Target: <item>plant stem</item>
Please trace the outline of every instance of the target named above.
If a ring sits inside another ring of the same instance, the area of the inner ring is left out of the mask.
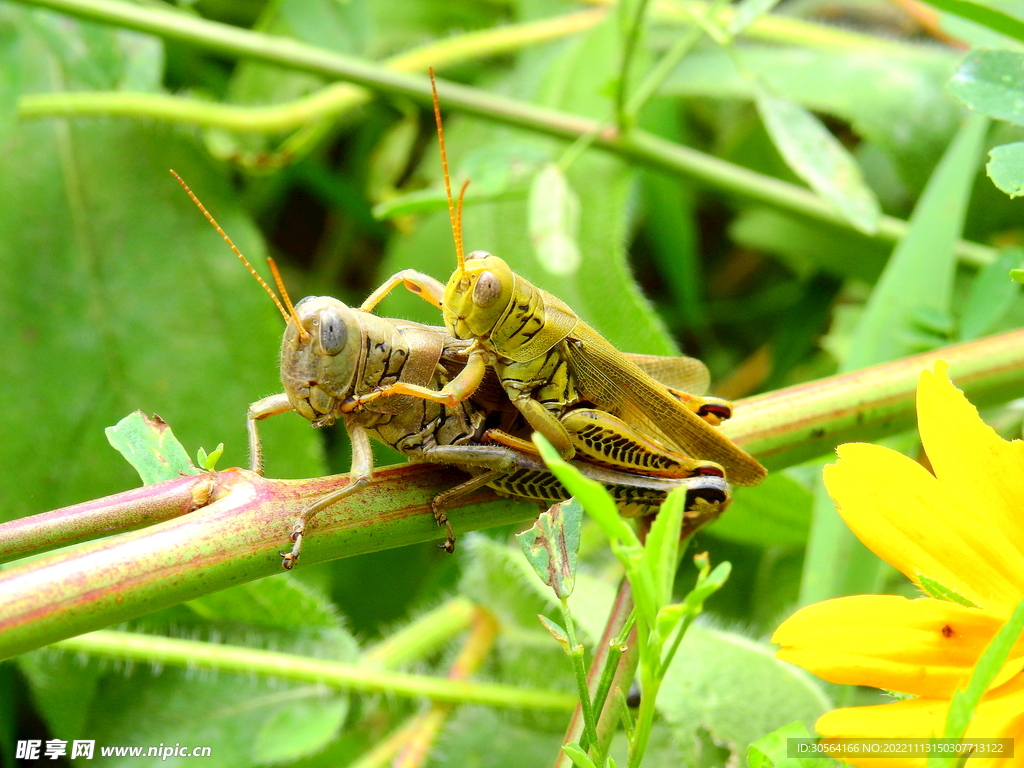
[[[229,104],[161,94],[117,91],[99,92],[64,92],[29,94],[18,99],[18,116],[24,119],[62,116],[113,115],[154,118],[245,132],[277,132],[293,130],[328,117],[336,117],[373,99],[373,93],[348,83],[334,83],[319,91],[285,103],[263,106]],[[418,47],[385,60],[380,66],[394,72],[426,72],[432,65],[436,70],[466,61],[518,50],[526,46],[569,35],[590,28],[606,15],[602,8],[521,24],[515,24],[459,35]]]
[[[370,750],[364,753],[354,762],[348,764],[345,768],[384,768],[407,742],[421,725],[422,721],[428,716],[429,711],[418,714],[408,719],[399,727],[390,732],[384,739],[376,742]]]
[[[628,19],[628,27],[624,38],[622,56],[616,92],[615,105],[616,122],[620,130],[624,132],[631,129],[638,113],[628,110],[631,69],[643,27],[643,23],[649,0],[635,0],[636,6],[632,18]],[[628,4],[620,2],[619,8],[626,14],[629,8]]]
[[[271,480],[240,469],[217,473],[216,501],[194,512],[139,530],[89,543],[0,572],[0,658],[5,658],[73,635],[99,629],[230,586],[281,572],[280,549],[286,545],[295,516],[313,501],[349,482],[346,476],[300,480]],[[341,503],[322,511],[312,520],[299,568],[325,560],[443,538],[430,510],[431,500],[465,476],[436,465],[411,464],[375,472],[375,481],[352,496],[352,503]],[[537,513],[530,503],[478,503],[494,496],[474,494],[460,502],[469,504],[449,513],[460,532],[528,519]]]
[[[0,524],[0,563],[16,560],[26,556],[107,536],[114,532],[123,532],[139,529],[193,512],[207,503],[213,488],[214,474],[189,476],[154,485],[134,489],[119,494]]]
[[[806,383],[739,401],[735,408],[736,417],[722,425],[722,431],[754,455],[770,469],[778,469],[828,454],[840,443],[872,440],[912,428],[915,422],[915,393],[920,372],[940,358],[949,362],[949,375],[977,407],[986,407],[1024,396],[1024,330],[1017,330],[963,343],[853,372]]]
[[[220,53],[253,59],[352,82],[386,94],[408,97],[422,104],[431,104],[431,91],[428,79],[390,70],[381,66],[287,39],[188,16],[179,13],[131,5],[113,0],[20,0],[25,3],[198,45]],[[627,134],[606,129],[595,139],[594,146],[647,165],[688,176],[717,188],[847,229],[852,226],[827,202],[809,190],[634,129]],[[586,118],[509,99],[470,87],[439,81],[438,90],[442,104],[468,114],[571,141],[594,131],[598,123]],[[974,243],[958,241],[955,252],[964,262],[975,265],[987,264],[996,257],[993,249]],[[900,239],[907,230],[907,222],[883,215],[874,237],[891,243]]]
[[[475,610],[472,628],[459,654],[450,668],[448,679],[454,681],[467,680],[483,662],[492,648],[498,633],[498,623],[488,611],[479,608]],[[427,760],[430,748],[451,712],[454,704],[450,701],[434,701],[430,708],[415,724],[409,735],[410,739],[392,764],[392,768],[418,768]]]
[[[593,699],[593,706],[595,713],[600,714],[605,706],[619,660],[627,648],[627,640],[635,625],[636,616],[635,610],[630,612],[619,634],[609,645],[607,657],[603,667],[602,674]]]
[[[418,618],[363,654],[361,661],[365,665],[383,668],[396,668],[421,658],[435,649],[472,624],[476,611],[471,601],[463,597],[456,597]]]
[[[625,109],[627,114],[637,116],[649,100],[658,90],[676,67],[703,36],[703,30],[694,24],[674,42],[672,46],[662,57],[634,93]]]
[[[574,624],[566,597],[560,597],[560,605],[562,617],[568,641],[568,654],[571,661],[576,682],[584,725],[584,736],[585,742],[581,742],[581,747],[586,750],[588,744],[593,746],[597,743],[595,714],[591,701],[584,658],[584,648],[577,640]]]
[[[52,647],[73,652],[82,652],[104,657],[184,667],[200,667],[230,672],[255,673],[294,681],[320,683],[348,690],[385,693],[405,697],[426,697],[436,701],[459,703],[474,703],[500,707],[568,711],[575,705],[575,697],[564,693],[516,688],[492,683],[469,682],[463,679],[442,678],[373,669],[357,664],[347,664],[264,650],[118,631],[103,630],[56,642]]]
[[[625,624],[632,615],[633,607],[632,591],[628,581],[624,577],[620,582],[617,594],[600,640],[598,641],[588,674],[588,689],[592,686],[596,686],[605,669],[609,664],[609,659],[612,653],[612,643],[618,639]],[[577,705],[570,720],[562,743],[567,744],[581,741],[584,730],[584,724],[581,705]],[[554,763],[554,768],[572,768],[572,760],[560,749]],[[609,721],[608,712],[610,708],[606,707],[598,713],[598,729]],[[616,663],[612,673],[616,674],[623,665]],[[613,723],[615,718],[609,718]],[[598,739],[600,745],[600,733]]]

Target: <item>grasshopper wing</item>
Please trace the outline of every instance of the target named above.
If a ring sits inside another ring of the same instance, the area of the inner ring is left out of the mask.
[[[756,460],[673,398],[664,387],[628,359],[601,336],[581,322],[564,344],[580,393],[599,408],[615,414],[663,443],[668,448],[692,457],[716,462],[722,465],[730,482],[742,486],[756,485],[765,477],[766,471]]]
[[[710,386],[710,374],[705,364],[698,359],[686,356],[664,356],[628,353],[623,353],[625,357],[639,367],[652,378],[672,389],[695,395],[704,395]]]

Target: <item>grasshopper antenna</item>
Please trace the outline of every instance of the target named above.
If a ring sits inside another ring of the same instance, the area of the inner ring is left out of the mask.
[[[457,216],[455,208],[451,187],[440,108],[433,68],[431,67],[429,71],[432,90],[432,95],[435,118],[438,132],[443,173],[449,211],[454,237],[459,271],[464,268],[464,255],[461,225],[461,206],[462,194],[465,190],[465,184],[459,198],[460,208]]]
[[[456,209],[456,224],[459,235],[459,242],[461,247],[462,219],[464,195],[471,181],[467,178],[463,183],[458,198]]]
[[[301,323],[289,296],[279,271],[273,258],[268,256],[267,261],[273,275],[275,282],[292,318],[295,321],[300,337],[304,342],[309,340],[310,336]]]
[[[170,172],[210,223],[221,236],[235,254],[272,299],[282,315],[286,323],[291,319],[294,319],[299,330],[300,335],[304,340],[308,340],[308,333],[299,322],[296,314],[278,273],[271,260],[271,267],[278,285],[292,314],[287,311],[278,297],[241,252],[178,173],[171,168]]]

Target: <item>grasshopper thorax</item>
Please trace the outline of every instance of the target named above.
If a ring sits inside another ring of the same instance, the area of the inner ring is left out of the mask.
[[[505,261],[485,251],[475,251],[467,255],[463,265],[455,270],[446,287],[442,306],[447,328],[456,337],[461,339],[488,338],[494,328],[505,315],[515,297],[516,277]]]
[[[352,394],[362,343],[362,335],[356,311],[334,298],[326,296],[311,296],[303,299],[295,306],[295,318],[290,320],[284,334],[281,352],[281,374],[283,386],[291,404],[296,411],[319,426],[333,422],[338,406]],[[296,321],[304,328],[305,334],[299,332]]]

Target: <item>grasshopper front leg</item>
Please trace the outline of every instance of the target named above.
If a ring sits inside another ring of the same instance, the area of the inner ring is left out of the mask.
[[[441,308],[445,287],[437,280],[423,273],[409,269],[395,274],[373,292],[362,304],[359,309],[365,312],[372,312],[378,303],[399,285],[403,285],[411,292],[421,297],[439,309]]]
[[[283,569],[291,570],[299,558],[306,527],[313,516],[320,511],[330,506],[368,484],[372,477],[373,465],[373,455],[367,430],[360,426],[346,421],[346,427],[350,437],[352,452],[352,463],[349,475],[349,483],[343,488],[325,496],[303,510],[297,518],[290,536],[293,546],[291,552],[281,555]]]
[[[487,369],[487,353],[481,348],[470,346],[466,363],[464,369],[440,390],[433,390],[422,386],[399,381],[365,394],[349,398],[339,409],[344,413],[350,413],[379,398],[395,395],[408,395],[451,407],[465,401],[477,390],[483,379]]]
[[[249,405],[247,416],[247,428],[250,458],[250,469],[258,475],[263,475],[263,461],[261,444],[257,427],[257,421],[292,410],[293,408],[286,393],[266,397]]]

